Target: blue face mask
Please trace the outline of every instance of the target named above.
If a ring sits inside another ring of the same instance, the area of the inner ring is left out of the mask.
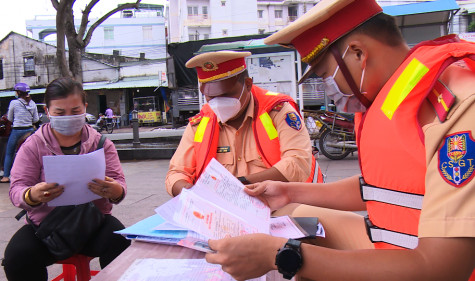
[[[69,136],[73,135],[77,133],[84,127],[86,119],[85,118],[86,114],[84,112],[83,114],[77,115],[55,116],[48,115],[50,120],[51,128],[57,132],[62,135]]]

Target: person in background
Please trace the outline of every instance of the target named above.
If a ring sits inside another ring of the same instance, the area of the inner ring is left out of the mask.
[[[280,44],[294,47],[311,67],[309,71],[324,79],[326,94],[334,100],[339,108],[347,112],[366,112],[357,127],[358,153],[362,174],[331,183],[317,184],[274,182],[269,181],[248,186],[247,193],[262,199],[273,209],[278,209],[291,202],[301,204],[287,211],[294,216],[318,217],[324,228],[326,237],[314,241],[317,245],[261,234],[254,234],[209,241],[209,246],[217,253],[207,253],[207,262],[221,264],[223,269],[239,281],[263,275],[270,270],[278,269],[287,280],[296,275],[313,280],[475,280],[475,83],[475,43],[460,40],[453,35],[422,42],[410,49],[404,40],[394,18],[385,14],[375,0],[321,0],[307,13],[288,26],[265,39],[266,44]],[[367,218],[350,211],[367,211]]]
[[[296,103],[289,96],[268,91],[256,86],[248,75],[244,58],[250,56],[250,52],[219,51],[197,55],[186,63],[187,68],[196,68],[200,85],[200,91],[204,94],[207,101],[199,114],[191,118],[179,145],[170,162],[169,170],[166,177],[166,188],[170,195],[177,196],[183,188],[190,188],[196,181],[206,166],[213,157],[241,181],[246,184],[268,180],[293,181],[315,181],[322,176],[317,164],[311,153],[310,138],[301,119]]]
[[[12,170],[11,185],[9,193],[11,201],[14,205],[27,211],[27,216],[37,227],[43,220],[55,207],[48,206],[48,202],[61,195],[67,186],[60,185],[45,181],[43,162],[43,156],[60,155],[76,155],[85,154],[95,151],[101,138],[100,134],[85,122],[86,104],[86,94],[83,90],[82,85],[70,78],[58,78],[47,86],[45,96],[46,109],[51,122],[42,126],[24,142],[19,151]],[[102,198],[93,201],[94,205],[106,216],[101,226],[98,230],[79,253],[92,257],[98,257],[102,269],[130,245],[130,241],[113,232],[124,228],[123,224],[111,214],[113,205],[121,202],[126,194],[126,182],[114,144],[107,138],[103,145],[105,160],[106,170],[104,179],[94,179],[89,185],[90,190]],[[9,281],[20,281],[33,280],[44,281],[48,280],[46,267],[53,264],[57,261],[40,239],[35,235],[35,231],[31,224],[25,224],[13,236],[6,247],[2,264]]]
[[[105,112],[106,119],[107,118],[113,118],[114,116],[113,110],[111,108],[107,108]]]
[[[13,124],[6,148],[4,166],[4,174],[0,182],[1,183],[10,183],[10,171],[12,167],[15,156],[15,151],[17,147],[18,141],[21,138],[26,134],[34,131],[34,127],[33,124],[39,121],[39,117],[36,104],[31,98],[29,94],[30,88],[26,83],[17,83],[14,87],[15,95],[16,99],[10,102],[7,117]]]

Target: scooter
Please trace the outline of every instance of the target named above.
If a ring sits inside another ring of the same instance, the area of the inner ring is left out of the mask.
[[[354,115],[346,113],[337,113],[332,111],[318,110],[314,111],[310,110],[304,110],[305,115],[314,119],[319,132],[310,136],[318,139],[319,147],[319,151],[328,158],[334,160],[340,160],[357,150],[354,128]]]
[[[94,125],[90,125],[99,132],[101,132],[104,130],[109,134],[113,133],[114,125],[111,118],[106,118],[106,117],[101,115],[98,119]],[[108,120],[109,119],[111,120]]]

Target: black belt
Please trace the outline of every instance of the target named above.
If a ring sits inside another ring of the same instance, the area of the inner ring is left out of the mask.
[[[22,130],[31,129],[34,127],[30,126],[28,127],[13,127],[13,129],[18,130]]]

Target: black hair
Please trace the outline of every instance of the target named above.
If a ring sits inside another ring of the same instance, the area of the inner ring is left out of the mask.
[[[44,100],[47,108],[49,108],[51,100],[63,99],[69,96],[74,94],[78,94],[81,96],[83,104],[86,104],[86,94],[83,88],[81,83],[69,77],[62,77],[56,79],[49,83],[46,89]]]
[[[394,17],[383,13],[379,13],[379,14],[373,17],[362,24],[351,32],[348,34],[362,34],[366,35],[383,43],[389,46],[398,46],[404,43],[405,41],[399,28]]]

